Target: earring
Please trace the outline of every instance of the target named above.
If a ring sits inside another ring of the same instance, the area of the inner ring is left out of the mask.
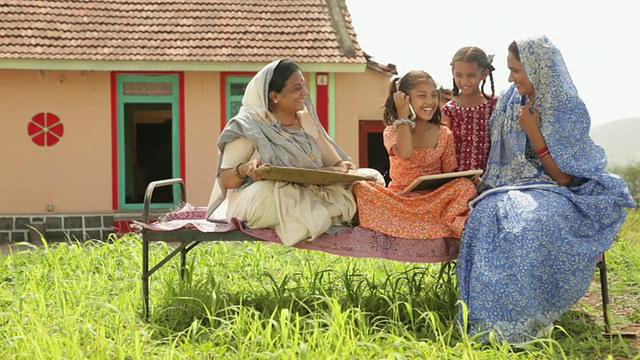
[[[278,101],[279,100],[274,100],[274,104],[275,102],[277,105]]]

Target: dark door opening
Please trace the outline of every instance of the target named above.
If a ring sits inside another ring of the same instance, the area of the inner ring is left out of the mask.
[[[142,203],[147,184],[152,181],[172,178],[173,171],[172,146],[172,105],[168,103],[126,103],[124,107],[125,119],[125,185],[126,192],[125,203]],[[154,203],[173,203],[173,194],[172,187],[163,187],[155,189],[152,201]]]
[[[389,156],[383,141],[383,133],[385,126],[381,120],[371,121],[367,120],[359,121],[359,159],[360,167],[366,167],[378,170],[384,177],[387,184],[390,182],[389,169]]]

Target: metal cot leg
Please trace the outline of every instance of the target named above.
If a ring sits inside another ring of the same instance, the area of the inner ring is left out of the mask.
[[[158,180],[150,182],[147,186],[143,201],[143,208],[142,219],[145,224],[150,224],[150,215],[152,195],[156,187],[171,186],[175,193],[175,185],[178,185],[180,190],[180,203],[183,204],[187,202],[186,191],[183,179],[179,178],[171,178],[173,179]],[[148,240],[145,236],[145,231],[142,235],[143,249],[142,271],[143,315],[145,320],[149,319],[150,312],[149,305],[149,279],[152,273],[161,267],[167,261],[175,254],[172,254],[168,256],[159,263],[155,265],[153,269],[149,272],[149,244]],[[182,268],[185,269],[186,252],[182,246]]]
[[[609,299],[608,285],[607,274],[607,269],[605,257],[605,254],[603,253],[600,260],[597,264],[598,269],[599,268],[603,310],[604,328],[604,336],[610,337],[614,337],[619,336],[625,338],[635,339],[638,336],[634,333],[612,333],[611,329]]]
[[[143,316],[146,321],[148,321],[150,312],[149,305],[149,245],[145,238],[143,233],[142,240],[142,257],[143,255],[142,264],[142,276],[143,308]]]
[[[603,253],[600,260],[597,265],[599,269],[600,280],[603,310],[604,328],[606,334],[611,334],[611,327],[609,315],[609,295],[608,290],[607,271],[605,258],[605,254]]]
[[[180,275],[182,281],[186,280],[185,279],[186,267],[186,255],[188,250],[186,247],[181,250],[181,256]]]

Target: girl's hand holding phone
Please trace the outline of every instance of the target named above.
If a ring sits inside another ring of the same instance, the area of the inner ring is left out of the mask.
[[[398,118],[405,119],[410,119],[410,108],[409,110],[410,102],[410,96],[405,93],[401,91],[396,91],[393,95],[396,110]]]

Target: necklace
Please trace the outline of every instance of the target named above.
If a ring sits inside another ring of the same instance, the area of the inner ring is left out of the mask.
[[[294,119],[291,123],[287,124],[283,123],[281,119],[274,113],[273,114],[278,121],[279,125],[282,126],[287,126],[285,127],[291,126],[297,123],[299,120],[297,115],[294,115]]]
[[[304,130],[302,127],[300,131],[304,134],[308,148],[308,151],[298,140],[296,134],[288,133],[290,134],[290,138],[292,138],[303,153],[307,154],[307,156],[311,161],[315,161],[316,157],[313,151],[313,147],[311,143],[311,141],[308,135]]]
[[[301,130],[305,136],[308,146],[309,144],[309,149],[308,156],[311,161],[315,161],[316,158],[313,152],[313,148],[311,142],[308,135],[304,130],[302,127]],[[301,148],[303,151],[304,153],[304,149],[302,149],[302,145]],[[297,139],[293,138],[296,140],[297,143]]]
[[[283,123],[278,119],[280,121],[280,125],[283,126],[291,126],[295,124],[298,120],[297,118],[295,119],[294,120],[294,121],[289,124],[285,124]]]
[[[307,155],[307,156],[311,161],[315,161],[316,157],[313,150],[313,146],[311,140],[300,123],[300,130],[286,129],[282,126],[291,126],[300,121],[298,117],[296,116],[293,122],[289,124],[283,124],[279,117],[274,114],[279,123],[278,127],[285,133],[281,133],[288,139],[292,139],[300,150]],[[308,150],[298,141],[296,133],[302,132],[304,135],[308,146]]]
[[[303,127],[299,130],[288,129],[282,128],[283,124],[282,126],[281,122],[279,128],[283,131],[279,133],[281,133],[286,139],[295,144],[297,148],[299,148],[302,152],[306,154],[311,161],[315,161],[316,157],[313,150],[313,146],[311,140],[306,132]],[[294,132],[302,132],[304,135],[308,149],[304,146],[302,144],[297,138],[299,136]],[[283,125],[286,126],[291,126],[289,125]]]

